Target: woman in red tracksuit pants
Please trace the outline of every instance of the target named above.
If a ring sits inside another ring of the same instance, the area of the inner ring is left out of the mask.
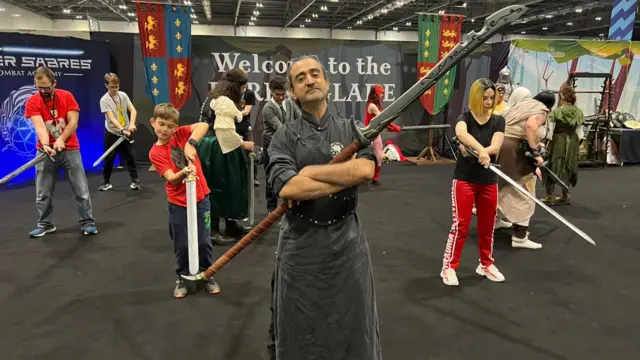
[[[501,282],[506,280],[495,266],[492,256],[494,227],[497,210],[498,198],[497,175],[484,166],[495,162],[504,138],[505,120],[502,116],[491,114],[495,103],[496,87],[489,79],[478,79],[472,85],[470,91],[469,110],[458,117],[454,132],[461,143],[461,151],[463,156],[459,156],[453,176],[452,187],[452,207],[453,221],[444,255],[441,277],[446,285],[453,286],[459,285],[456,273],[472,217],[472,209],[475,201],[477,209],[477,223],[480,263],[475,272],[495,282]],[[478,158],[472,156],[466,152],[465,147],[477,151]]]
[[[382,86],[377,84],[371,88],[368,96],[366,113],[364,125],[368,126],[371,120],[376,116],[382,112],[382,100],[384,96],[384,90]],[[383,147],[381,135],[378,135],[372,144],[377,160],[377,164],[372,182],[378,184],[383,156]],[[391,122],[387,127],[387,131],[392,132],[400,132],[401,128]]]

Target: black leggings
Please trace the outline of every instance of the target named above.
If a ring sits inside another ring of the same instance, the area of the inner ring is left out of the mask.
[[[134,181],[138,179],[138,175],[135,160],[135,155],[133,147],[130,142],[125,140],[113,151],[104,159],[103,176],[104,182],[109,182],[112,172],[115,159],[118,153],[122,154],[126,160],[129,173],[132,180]],[[111,147],[120,137],[105,130],[104,145],[104,149],[105,151]]]

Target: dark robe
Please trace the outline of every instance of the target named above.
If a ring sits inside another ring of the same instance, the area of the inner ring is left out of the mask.
[[[286,213],[281,225],[276,262],[273,303],[274,311],[276,355],[276,360],[382,360],[379,336],[379,323],[376,305],[373,272],[368,242],[355,209],[343,219],[335,212],[337,219],[326,225],[320,225],[296,214],[296,207],[305,208],[316,200],[309,200],[295,206]],[[328,114],[319,122],[308,112],[303,112],[302,118],[285,124],[275,133],[268,150],[270,159],[268,170],[270,183],[277,194],[298,171],[309,165],[323,165],[329,163],[333,157],[356,139],[351,120]],[[366,158],[376,162],[373,147],[369,145],[359,151],[357,158]],[[357,201],[357,187],[341,191]],[[329,197],[318,200],[326,202]],[[332,196],[340,198],[340,193]]]

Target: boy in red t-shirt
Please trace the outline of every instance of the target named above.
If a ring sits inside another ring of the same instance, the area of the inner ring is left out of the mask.
[[[189,126],[178,126],[179,118],[179,112],[172,104],[164,103],[155,107],[151,124],[158,139],[149,152],[149,158],[159,174],[166,180],[166,189],[169,206],[169,230],[174,246],[174,252],[176,260],[176,273],[178,277],[173,297],[182,298],[187,295],[187,287],[180,275],[189,275],[187,212],[186,186],[184,181],[189,174],[195,173],[197,177],[196,188],[198,231],[199,270],[204,272],[212,263],[212,246],[210,238],[211,227],[209,194],[210,190],[207,185],[196,150],[199,141],[207,133],[209,126],[205,123],[196,123]],[[220,287],[212,277],[205,282],[205,290],[212,295],[220,292]],[[192,163],[181,169],[176,165],[176,161],[183,162],[185,157]]]
[[[37,148],[49,154],[56,162],[46,159],[36,165],[36,205],[38,212],[37,228],[29,233],[31,238],[41,237],[56,230],[53,220],[53,207],[52,202],[54,186],[60,170],[64,169],[67,173],[70,184],[76,200],[80,224],[85,235],[90,235],[98,233],[92,213],[92,207],[85,170],[83,166],[78,138],[76,134],[79,117],[79,106],[71,92],[56,88],[55,74],[47,67],[39,67],[34,71],[35,85],[39,91],[27,100],[25,107],[25,117],[31,119],[38,139]]]

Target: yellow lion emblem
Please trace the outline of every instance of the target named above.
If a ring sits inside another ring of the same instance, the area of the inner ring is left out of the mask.
[[[174,76],[180,78],[184,77],[186,70],[183,64],[182,63],[178,63],[176,66],[176,68],[174,71]]]
[[[146,20],[145,27],[145,28],[147,31],[151,31],[154,29],[157,24],[157,22],[153,17],[149,15]]]
[[[179,96],[184,95],[186,92],[186,88],[184,82],[180,81],[180,83],[179,81],[175,90],[175,94],[176,94]]]
[[[146,43],[146,48],[150,50],[156,49],[157,48],[158,40],[156,40],[155,36],[151,35],[150,35]]]

